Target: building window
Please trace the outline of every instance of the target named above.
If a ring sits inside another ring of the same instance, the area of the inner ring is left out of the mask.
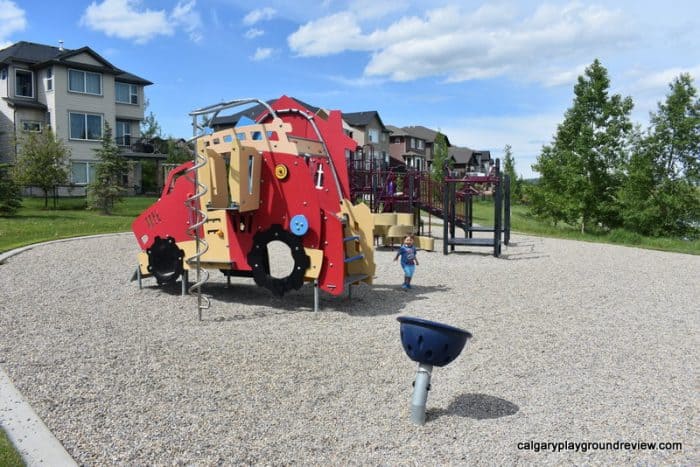
[[[16,70],[15,79],[15,95],[21,97],[28,97],[30,98],[34,97],[33,90],[33,74],[31,71],[23,70]]]
[[[49,91],[53,90],[53,72],[52,67],[48,67],[46,71],[46,90]]]
[[[378,130],[374,129],[369,129],[368,132],[369,143],[378,143],[379,141],[379,134]]]
[[[131,146],[131,122],[127,120],[116,120],[116,144],[120,146]]]
[[[137,85],[125,83],[117,82],[116,81],[115,86],[116,102],[121,103],[134,104],[138,104],[138,100]]]
[[[97,95],[102,95],[102,75],[98,73],[94,73],[70,69],[69,72],[69,91]]]
[[[80,113],[70,112],[70,139],[85,140],[100,140],[102,137],[102,130],[103,124],[101,115]]]
[[[22,130],[26,132],[41,132],[42,130],[42,123],[39,121],[22,120]]]
[[[419,140],[421,139],[417,140],[418,149],[424,149],[424,144],[423,140]]]
[[[93,182],[95,180],[96,166],[96,162],[71,162],[71,183],[77,185],[86,185]]]

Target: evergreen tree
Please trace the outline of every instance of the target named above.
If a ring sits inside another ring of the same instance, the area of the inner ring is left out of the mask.
[[[141,137],[145,140],[149,141],[157,137],[161,138],[161,128],[156,118],[155,114],[151,110],[141,123]],[[144,104],[144,110],[150,106],[150,103],[147,99]]]
[[[168,156],[165,163],[183,163],[189,161],[193,159],[193,153],[186,143],[177,140],[173,138],[169,138],[167,141],[167,152]]]
[[[523,181],[522,177],[518,177],[515,168],[515,160],[512,152],[512,148],[510,144],[506,144],[504,148],[504,173],[508,175],[510,180],[510,195],[511,203],[520,202],[523,196]]]
[[[112,130],[109,124],[105,121],[101,147],[95,150],[99,160],[95,173],[95,180],[90,184],[89,189],[90,196],[89,203],[91,208],[98,209],[105,214],[110,214],[114,206],[114,203],[120,201],[125,191],[121,182],[123,176],[126,172],[128,167],[127,161],[120,155],[120,149],[116,144],[112,136]]]
[[[649,129],[645,138],[640,137],[628,168],[628,177],[620,192],[624,221],[627,228],[646,235],[684,235],[697,230],[700,222],[700,193],[697,184],[700,167],[700,101],[690,75],[682,74],[672,82],[665,103],[659,103],[657,112],[651,114]]]
[[[68,159],[71,153],[61,140],[57,138],[49,127],[40,132],[27,132],[19,138],[20,148],[15,169],[15,177],[20,184],[42,188],[44,194],[45,208],[48,208],[48,198],[55,186],[67,183],[68,179]]]
[[[445,169],[449,167],[449,156],[447,139],[445,135],[438,131],[434,142],[431,169],[431,176],[435,181],[439,181],[443,179],[445,175]]]
[[[10,216],[14,215],[21,206],[21,192],[19,186],[12,177],[9,164],[0,164],[0,215],[5,215]]]
[[[610,81],[606,70],[596,58],[579,79],[573,90],[575,95],[572,107],[567,110],[564,120],[558,127],[553,143],[545,146],[533,167],[542,176],[531,192],[531,204],[533,212],[556,222],[561,221],[580,226],[582,232],[596,224],[608,228],[620,225],[621,219],[616,195],[624,179],[624,168],[628,158],[630,136],[633,128],[629,117],[633,106],[631,98],[623,98],[617,94],[608,96]]]

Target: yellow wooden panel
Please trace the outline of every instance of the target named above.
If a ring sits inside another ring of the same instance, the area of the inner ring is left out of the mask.
[[[321,269],[323,261],[323,251],[318,249],[306,248],[305,246],[305,253],[309,256],[310,260],[310,267],[305,271],[304,278],[307,280],[311,280],[318,279]]]
[[[414,243],[417,249],[429,251],[434,251],[434,238],[430,237],[422,236],[415,236],[414,239]]]
[[[389,226],[397,224],[396,217],[396,213],[374,213],[373,216],[373,222],[375,226]]]
[[[207,187],[208,191],[202,198],[202,205],[211,208],[226,208],[229,204],[229,194],[227,186],[226,165],[222,155],[207,147],[206,152],[207,164],[199,169],[198,175],[201,183]]]
[[[254,147],[237,145],[232,145],[232,150],[230,154],[231,160],[231,165],[229,175],[229,188],[232,200],[239,204],[239,211],[244,212],[251,211],[259,208],[260,202],[260,176],[262,164],[262,156]]]
[[[350,262],[346,264],[346,275],[353,275],[362,274],[367,276],[363,281],[369,284],[372,283],[375,271],[373,240],[374,218],[369,208],[366,204],[362,203],[353,206],[349,200],[343,199],[341,203],[341,211],[338,216],[347,216],[348,221],[345,230],[347,236],[359,236],[359,241],[355,242],[346,242],[354,245],[346,245],[346,255],[350,252],[356,255],[360,253],[364,255],[363,259]]]
[[[413,213],[397,213],[396,216],[396,225],[409,225],[413,226],[414,224],[414,217]]]

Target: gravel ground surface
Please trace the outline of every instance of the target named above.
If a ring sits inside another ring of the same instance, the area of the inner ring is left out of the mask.
[[[77,462],[84,465],[243,464],[491,464],[700,464],[698,341],[700,322],[700,257],[621,247],[515,235],[499,260],[484,249],[448,255],[420,251],[413,291],[400,290],[402,272],[388,249],[376,250],[376,285],[355,287],[351,301],[322,294],[322,312],[313,313],[313,289],[307,286],[279,300],[247,279],[234,279],[230,289],[217,271],[206,289],[213,303],[199,323],[194,298],[180,296],[179,284],[160,290],[150,278],[141,290],[129,279],[135,267],[136,243],[129,234],[39,246],[13,257],[0,267],[0,363],[32,406]],[[408,409],[416,366],[402,353],[397,315],[420,316],[467,329],[475,335],[459,358],[448,367],[434,369],[426,426],[411,425]],[[519,442],[682,443],[682,449],[535,450],[519,449]]]

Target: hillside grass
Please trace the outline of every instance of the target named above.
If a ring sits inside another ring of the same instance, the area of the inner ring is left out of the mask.
[[[23,200],[23,206],[15,217],[0,217],[0,252],[43,241],[97,234],[130,231],[132,221],[157,199],[153,197],[129,197],[116,204],[113,214],[104,215],[92,210],[87,210],[85,198],[61,198],[56,208],[43,209],[43,199],[35,198],[27,198]],[[581,233],[576,227],[564,224],[554,225],[539,220],[529,214],[526,206],[514,205],[511,211],[511,230],[520,233],[581,241],[598,242],[690,254],[700,254],[700,238],[690,239],[663,237],[646,237],[623,230],[615,230],[608,232]],[[488,200],[479,200],[474,202],[474,223],[484,225],[493,225],[493,203]]]
[[[541,221],[529,213],[527,207],[522,205],[511,205],[511,231],[525,234],[581,241],[606,243],[657,250],[689,254],[700,255],[700,238],[689,239],[666,237],[647,237],[621,229],[609,231],[589,232],[581,233],[578,227],[561,223],[556,226],[548,222]],[[493,201],[488,200],[479,200],[474,202],[473,220],[475,224],[486,225],[493,225],[494,211]],[[457,205],[457,212],[463,212],[463,208]]]
[[[10,217],[0,217],[0,252],[44,241],[96,234],[130,231],[132,222],[142,211],[157,199],[153,197],[129,197],[116,204],[114,211],[111,215],[104,215],[96,211],[86,209],[86,198],[60,198],[56,208],[44,209],[44,200],[39,198],[25,198],[16,216]]]

